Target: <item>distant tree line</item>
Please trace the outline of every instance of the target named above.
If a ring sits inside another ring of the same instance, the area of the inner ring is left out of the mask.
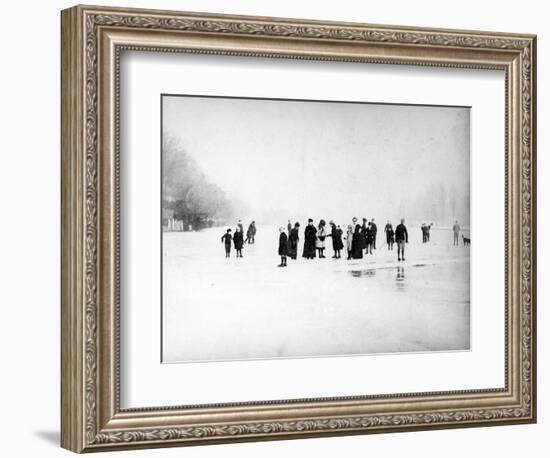
[[[404,198],[400,206],[400,214],[406,214],[410,220],[429,223],[433,222],[437,225],[450,225],[457,219],[464,224],[469,224],[470,220],[470,197],[468,191],[459,192],[453,184],[440,183],[430,185],[422,192],[416,195],[410,195]]]
[[[197,230],[217,224],[225,223],[233,214],[233,206],[231,201],[223,190],[218,186],[209,182],[194,160],[179,142],[169,137],[163,140],[163,178],[162,182],[163,198],[163,219],[170,217],[183,222],[185,230]]]

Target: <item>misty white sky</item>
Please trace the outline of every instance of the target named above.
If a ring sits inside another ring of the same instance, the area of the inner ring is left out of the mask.
[[[247,204],[251,211],[248,216],[274,214],[294,219],[308,217],[348,221],[351,216],[376,217],[378,221],[402,217],[403,202],[414,201],[415,196],[423,195],[430,185],[444,183],[455,188],[460,196],[469,196],[470,152],[470,109],[462,107],[435,107],[357,103],[236,99],[181,96],[163,96],[163,134],[175,138],[196,161],[209,180]]]

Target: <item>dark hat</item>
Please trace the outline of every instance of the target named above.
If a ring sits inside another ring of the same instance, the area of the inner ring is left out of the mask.
[[[308,222],[313,222],[313,219],[309,218],[308,217]]]

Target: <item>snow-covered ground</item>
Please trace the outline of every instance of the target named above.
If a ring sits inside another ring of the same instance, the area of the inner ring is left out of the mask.
[[[375,254],[356,260],[333,259],[330,238],[327,245],[326,258],[288,260],[288,268],[278,268],[278,228],[259,225],[255,245],[245,245],[242,258],[235,258],[233,246],[230,259],[226,259],[221,237],[225,231],[222,227],[195,232],[163,233],[163,361],[168,362],[313,356],[425,351],[468,350],[470,345],[470,278],[469,247],[452,247],[452,232],[447,229],[432,228],[430,242],[422,245],[420,228],[409,227],[409,243],[406,247],[406,262],[397,262],[396,245],[392,252],[386,249],[383,231],[379,230]]]

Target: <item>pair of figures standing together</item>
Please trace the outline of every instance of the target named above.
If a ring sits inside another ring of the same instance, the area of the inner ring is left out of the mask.
[[[326,224],[325,220],[321,219],[317,228],[315,227],[312,219],[308,219],[308,224],[305,229],[304,234],[304,242],[303,257],[307,259],[315,259],[317,250],[319,258],[325,258],[324,252],[326,248],[327,237],[331,237],[332,241],[332,245],[334,253],[333,258],[339,259],[341,256],[340,252],[344,247],[342,239],[343,233],[340,227],[336,225],[332,220],[330,223],[331,229],[329,233],[326,228]]]

